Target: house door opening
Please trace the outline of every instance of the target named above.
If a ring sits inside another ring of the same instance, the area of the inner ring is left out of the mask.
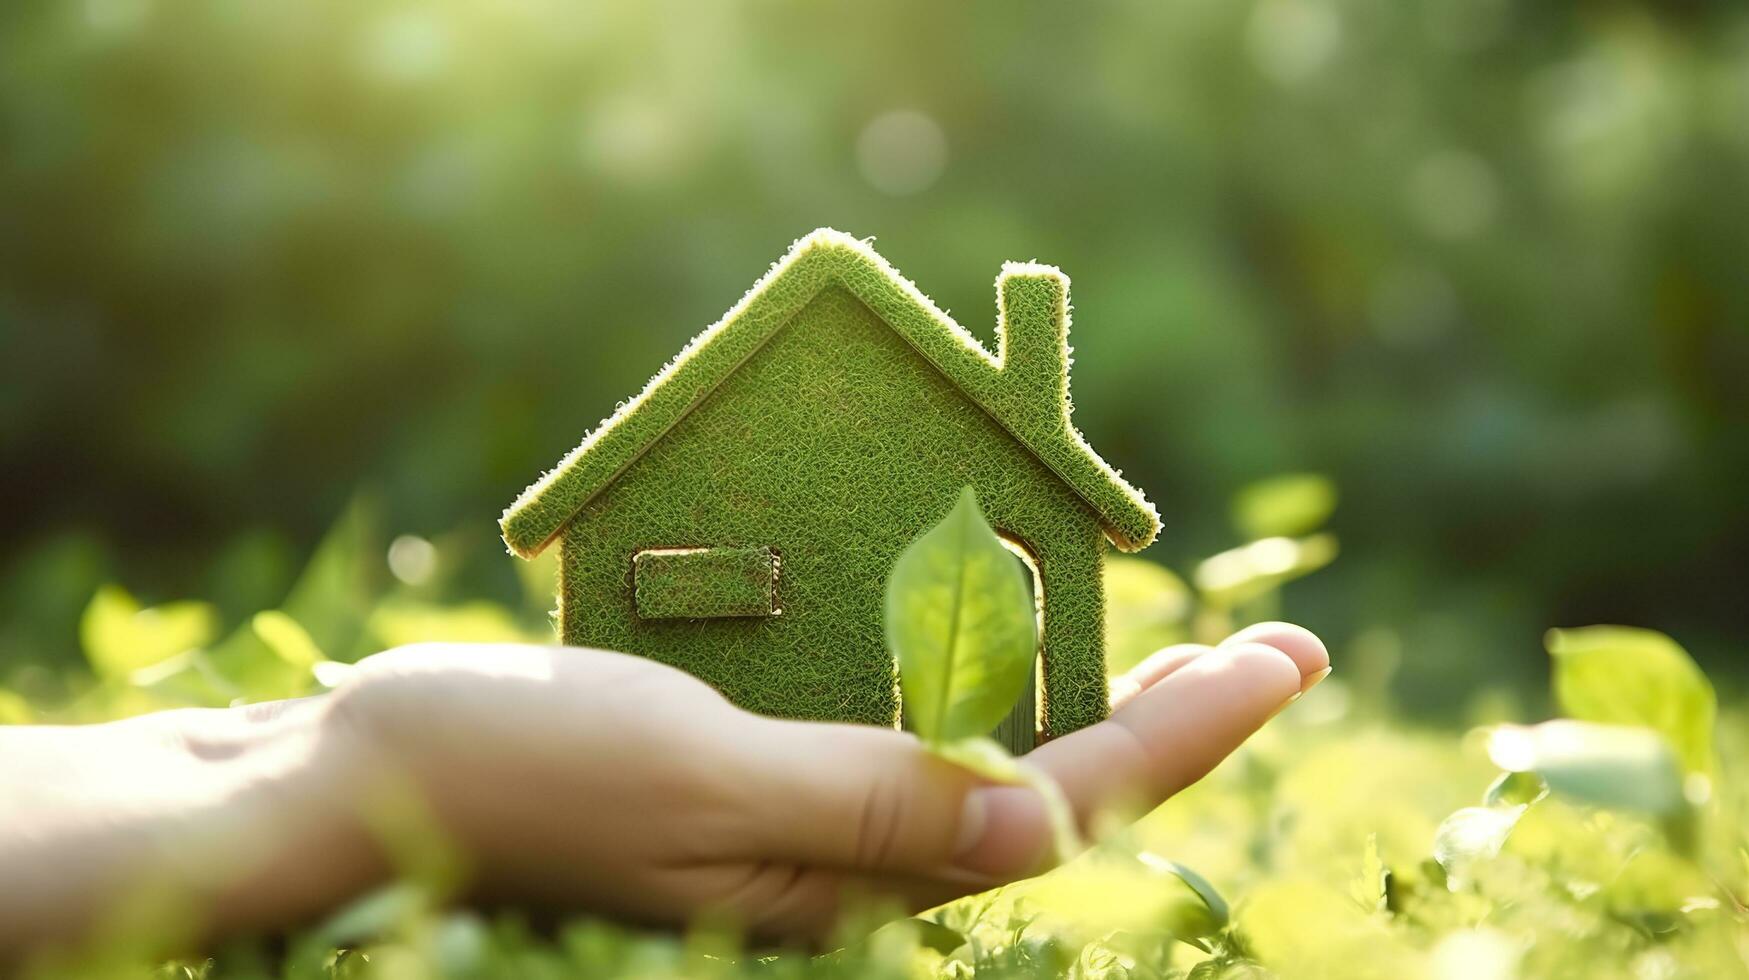
[[[1038,721],[1040,717],[1040,693],[1044,690],[1043,679],[1044,593],[1037,559],[1027,544],[1005,534],[999,534],[1002,544],[1019,558],[1027,570],[1034,611],[1036,644],[1033,663],[1035,668],[1029,672],[1026,684],[1009,713],[991,734],[993,738],[1017,756],[1032,750],[1038,742]]]

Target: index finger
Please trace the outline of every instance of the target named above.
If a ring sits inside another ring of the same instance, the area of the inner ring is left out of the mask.
[[[1203,777],[1301,691],[1305,679],[1295,659],[1276,647],[1255,642],[1227,644],[1198,657],[1134,697],[1107,720],[1045,744],[1027,756],[1027,762],[1047,773],[1060,785],[1084,826],[1099,811],[1114,807],[1148,809]]]

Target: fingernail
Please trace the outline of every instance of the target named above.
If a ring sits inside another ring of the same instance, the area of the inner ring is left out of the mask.
[[[1329,675],[1334,667],[1327,665],[1326,667],[1307,676],[1303,681],[1300,693],[1302,694],[1310,690],[1317,685]]]
[[[1011,879],[1031,873],[1042,865],[1049,851],[1051,841],[1048,818],[1043,802],[1034,790],[1016,786],[983,786],[970,791],[964,801],[955,844],[953,863],[958,870],[995,879]]]

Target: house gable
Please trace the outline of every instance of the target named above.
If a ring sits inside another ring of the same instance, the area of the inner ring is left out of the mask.
[[[661,436],[661,446],[632,462],[568,522],[554,548],[560,552],[560,623],[564,643],[640,655],[693,673],[743,708],[772,715],[892,725],[898,712],[893,662],[885,650],[883,628],[885,574],[918,531],[940,520],[970,484],[992,526],[1027,545],[1040,569],[1046,603],[1041,721],[1055,735],[1100,719],[1106,702],[1098,571],[1106,547],[1100,521],[1090,506],[992,416],[968,404],[964,393],[847,288],[825,287],[739,368],[734,383],[720,385]],[[685,611],[638,592],[649,582],[649,554],[772,556],[770,563],[715,564],[709,578],[678,589]]]
[[[839,284],[908,342],[975,404],[993,417],[1093,509],[1112,543],[1128,551],[1150,544],[1160,528],[1157,514],[1145,498],[1097,455],[1071,423],[1066,374],[1067,278],[1054,268],[1033,264],[1006,264],[999,280],[998,353],[993,355],[863,242],[824,228],[798,241],[723,319],[694,338],[651,382],[514,502],[500,520],[505,542],[524,558],[539,553],[581,509],[752,356],[801,309],[830,285]],[[1033,329],[1016,331],[1021,322]]]

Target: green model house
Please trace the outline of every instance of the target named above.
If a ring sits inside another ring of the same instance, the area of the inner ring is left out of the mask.
[[[1039,670],[996,736],[1017,751],[1099,720],[1108,708],[1102,627],[1104,542],[1130,552],[1150,544],[1160,528],[1153,506],[1090,448],[1070,421],[1067,277],[1051,266],[1009,263],[997,278],[998,342],[994,356],[862,241],[824,228],[798,241],[721,321],[703,331],[633,399],[515,501],[500,521],[504,539],[515,554],[530,558],[556,542],[561,549],[559,622],[564,642],[641,654],[688,670],[748,709],[783,716],[896,725],[900,716],[894,665],[882,641],[883,582],[909,541],[944,517],[966,486],[973,487],[988,521],[1030,566],[1041,620]]]

